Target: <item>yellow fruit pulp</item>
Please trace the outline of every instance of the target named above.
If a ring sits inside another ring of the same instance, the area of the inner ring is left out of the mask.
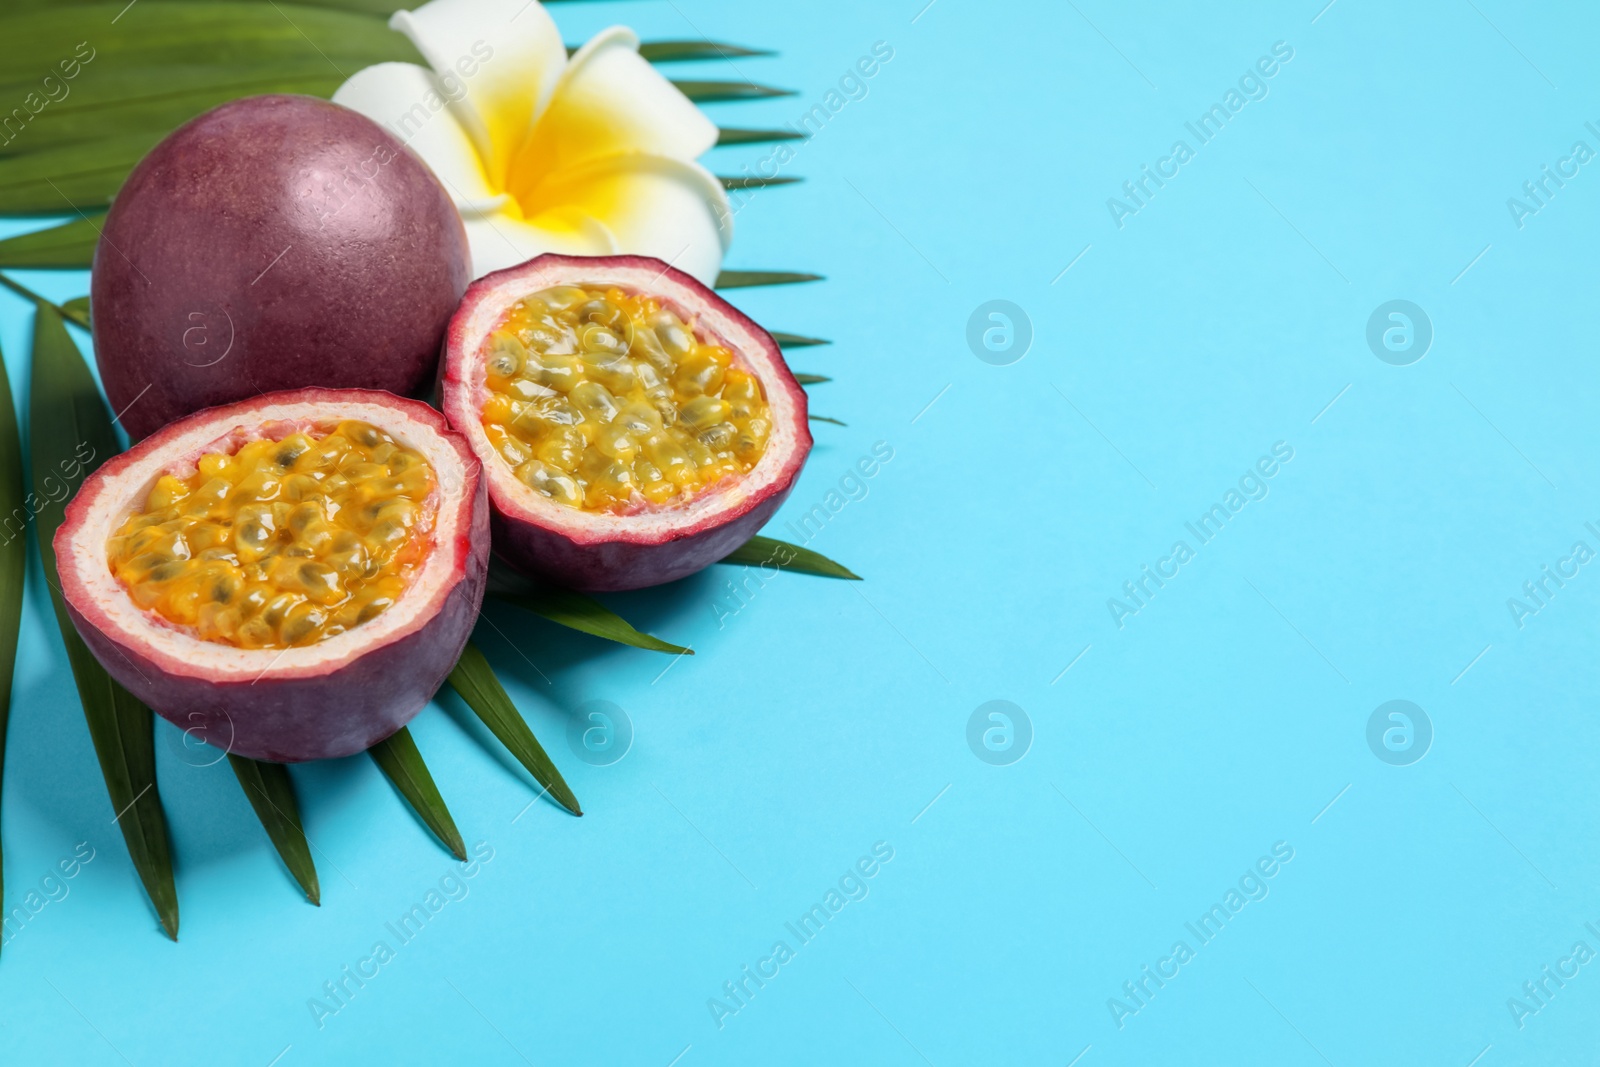
[[[107,543],[110,567],[135,603],[206,640],[247,649],[307,646],[371,620],[393,605],[423,564],[433,531],[435,475],[426,458],[369,423],[347,420],[293,433],[278,440],[255,439],[230,454],[218,452],[201,455],[192,473],[166,473],[157,478],[143,502]]]
[[[702,339],[693,326],[651,297],[614,288],[560,286],[536,292],[516,302],[484,345],[486,396],[481,419],[490,444],[521,482],[555,502],[590,512],[626,513],[685,502],[725,480],[738,478],[753,468],[765,450],[772,426],[762,385],[726,348]]]

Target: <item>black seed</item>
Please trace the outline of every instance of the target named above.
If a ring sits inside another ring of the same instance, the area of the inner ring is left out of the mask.
[[[283,635],[285,643],[292,645],[297,643],[310,634],[318,625],[317,620],[310,616],[303,616],[285,625]]]

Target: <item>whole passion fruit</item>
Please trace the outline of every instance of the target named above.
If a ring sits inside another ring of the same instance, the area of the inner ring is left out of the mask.
[[[577,590],[632,590],[681,578],[717,561],[756,534],[788,495],[811,447],[806,398],[770,335],[689,275],[653,258],[545,255],[473,282],[449,326],[442,391],[445,414],[482,462],[493,512],[494,548],[510,565]]]
[[[280,762],[339,757],[361,751],[396,731],[422,708],[454,667],[476,619],[487,579],[489,508],[478,461],[437,411],[378,391],[308,389],[278,393],[197,413],[150,436],[91,475],[69,505],[54,541],[65,604],[80,634],[107,671],[154,710],[197,736],[237,754]]]
[[[107,397],[135,439],[195,410],[283,389],[317,386],[373,388],[413,397],[433,388],[446,323],[471,277],[467,240],[458,213],[433,173],[380,126],[354,111],[309,96],[273,95],[234,100],[198,117],[167,137],[135,167],[110,208],[94,260],[91,287],[95,351]]]

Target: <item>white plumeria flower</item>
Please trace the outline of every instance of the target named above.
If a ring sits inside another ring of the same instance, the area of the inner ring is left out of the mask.
[[[721,183],[694,160],[716,143],[718,129],[694,104],[638,54],[638,37],[624,26],[602,31],[568,59],[561,36],[546,10],[531,0],[434,0],[413,11],[396,12],[388,25],[409,38],[433,69],[391,61],[361,70],[340,87],[332,99],[383,124],[429,165],[447,189],[464,219],[477,277],[547,252],[590,255],[641,254],[657,257],[712,285],[731,237],[732,217]]]

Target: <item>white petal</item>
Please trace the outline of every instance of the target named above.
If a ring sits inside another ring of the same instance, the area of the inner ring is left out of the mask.
[[[389,62],[363,69],[346,81],[332,97],[333,102],[357,111],[387,128],[431,168],[462,212],[493,210],[504,198],[489,187],[476,148],[439,93],[435,76],[427,69],[409,63]]]
[[[537,226],[548,217],[596,219],[614,236],[617,252],[655,256],[709,285],[714,281],[732,234],[732,214],[720,182],[698,164],[651,155],[611,156],[585,168],[561,172],[536,190],[534,202],[549,206],[546,212],[529,221]]]
[[[474,278],[520,264],[540,254],[551,252],[576,255],[609,255],[618,251],[615,238],[604,225],[591,218],[578,216],[560,217],[553,213],[542,217],[538,224],[526,221],[512,213],[499,213],[464,220],[473,262]]]
[[[584,164],[605,156],[623,153],[643,153],[691,161],[716,144],[717,126],[660,72],[637,54],[638,38],[630,28],[612,27],[597,35],[574,54],[518,159],[514,171],[519,187],[528,188],[542,176]]]
[[[433,0],[413,11],[396,11],[389,25],[409,38],[441,79],[461,124],[474,139],[492,184],[503,189],[505,175],[566,65],[566,49],[552,19],[540,4],[529,0]]]

